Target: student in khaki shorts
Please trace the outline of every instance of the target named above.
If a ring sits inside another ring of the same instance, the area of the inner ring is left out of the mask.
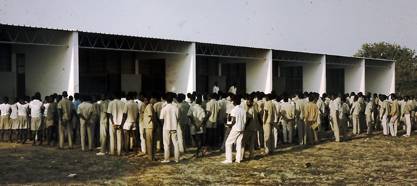
[[[56,137],[55,135],[54,137],[55,131],[56,123],[55,123],[57,115],[57,103],[54,102],[54,98],[52,96],[48,96],[46,102],[47,100],[48,107],[46,108],[45,106],[45,124],[47,137],[48,145],[54,145]]]
[[[95,108],[91,102],[91,98],[88,96],[84,96],[84,101],[79,104],[77,111],[77,113],[80,119],[80,126],[81,150],[85,152],[86,140],[87,137],[88,141],[88,150],[91,151],[93,150],[93,143],[94,145],[93,138],[93,132],[94,124],[93,115],[96,113]]]
[[[18,114],[19,132],[19,138],[21,143],[23,144],[26,142],[28,135],[28,103],[25,102],[23,98],[19,98],[19,102],[15,105],[17,105]]]
[[[10,128],[11,126],[10,134],[9,138],[10,142],[13,142],[14,137],[16,140],[17,142],[18,138],[18,134],[19,124],[17,112],[17,105],[18,101],[16,97],[15,99],[12,105],[11,105],[10,122]],[[15,134],[15,137],[14,136]]]
[[[59,148],[62,149],[64,145],[64,141],[65,133],[67,133],[68,139],[68,145],[71,150],[72,147],[73,141],[73,137],[72,116],[72,102],[68,99],[68,95],[66,91],[65,90],[62,94],[62,99],[58,102],[57,109],[58,107],[59,120],[59,124],[58,128],[59,132]]]
[[[37,92],[33,98],[33,100],[29,103],[29,107],[31,116],[31,128],[33,143],[33,145],[36,145],[36,138],[35,138],[37,135],[37,139],[40,141],[39,145],[41,145],[43,141],[43,137],[41,136],[41,132],[38,132],[42,130],[41,125],[41,119],[42,115],[40,114],[43,112],[44,106],[43,108],[43,103],[40,101],[41,97],[40,93]]]
[[[130,150],[130,146],[131,147],[136,151],[137,150],[137,146],[136,141],[137,141],[136,130],[136,123],[138,123],[139,113],[139,111],[137,103],[135,103],[134,98],[134,94],[130,91],[127,95],[126,99],[127,99],[123,109],[123,116],[122,125],[124,132],[124,149],[127,154]]]
[[[9,122],[11,110],[8,97],[4,97],[3,100],[2,104],[0,104],[0,122],[1,138],[0,140],[2,141],[6,141],[5,140],[4,138],[6,134],[7,136],[7,131],[10,129]]]

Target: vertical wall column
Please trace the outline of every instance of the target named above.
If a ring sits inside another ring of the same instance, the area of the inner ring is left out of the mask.
[[[69,38],[68,44],[68,48],[66,52],[67,58],[66,62],[68,66],[68,85],[67,90],[69,95],[74,95],[74,93],[78,93],[79,91],[79,53],[78,32],[71,32]]]
[[[192,92],[196,90],[196,47],[195,43],[191,43],[186,47],[185,47],[184,51],[187,55],[179,55],[167,57],[166,68],[166,90],[168,91],[180,93],[188,93]]]
[[[365,60],[363,59],[355,59],[355,63],[346,67],[345,70],[345,92],[365,92]]]
[[[267,93],[270,93],[272,90],[272,67],[273,69],[272,60],[272,50],[266,50],[264,54],[261,55],[263,59],[252,61],[247,62],[246,65],[246,86],[247,92],[260,91]]]
[[[395,69],[396,68],[395,65],[396,65],[395,62],[391,62],[393,63],[390,65],[389,75],[388,73],[390,85],[388,86],[390,86],[388,94],[389,93],[394,93],[396,92],[395,87],[395,76],[396,78]]]
[[[304,64],[303,67],[303,91],[308,91],[317,92],[321,94],[323,94],[326,90],[326,60],[325,55],[323,55],[316,58],[310,63]]]

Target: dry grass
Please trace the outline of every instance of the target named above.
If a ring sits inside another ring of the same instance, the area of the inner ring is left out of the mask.
[[[150,162],[139,156],[117,157],[97,157],[91,152],[81,152],[77,149],[73,150],[59,150],[47,147],[33,147],[29,145],[14,145],[0,142],[0,184],[44,184],[48,185],[61,184],[99,184],[122,185],[126,184],[159,185],[204,185],[208,184],[221,185],[264,185],[287,184],[332,184],[336,185],[353,184],[387,184],[394,185],[413,184],[417,183],[417,140],[415,135],[409,138],[392,138],[378,135],[371,138],[359,138],[343,143],[328,142],[309,148],[294,147],[283,149],[269,157],[260,157],[256,160],[246,161],[239,164],[224,165],[220,163],[224,158],[224,154],[220,154],[200,159],[193,159],[190,154],[186,154],[180,164],[161,164],[157,162]],[[78,174],[73,178],[66,177],[72,173]]]

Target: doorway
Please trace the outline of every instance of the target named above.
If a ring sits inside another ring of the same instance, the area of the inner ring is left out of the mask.
[[[142,85],[141,89],[143,93],[149,94],[156,93],[165,93],[166,89],[165,80],[165,59],[150,59],[148,60],[140,60],[139,63],[139,73],[141,74],[142,78]]]

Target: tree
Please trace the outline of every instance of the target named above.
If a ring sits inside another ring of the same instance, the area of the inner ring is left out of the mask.
[[[416,51],[405,47],[401,47],[400,45],[396,44],[392,44],[385,42],[380,42],[378,43],[369,43],[362,45],[362,48],[354,55],[357,57],[361,57],[374,58],[394,60],[396,61],[396,92],[405,95],[417,95],[417,58]]]

